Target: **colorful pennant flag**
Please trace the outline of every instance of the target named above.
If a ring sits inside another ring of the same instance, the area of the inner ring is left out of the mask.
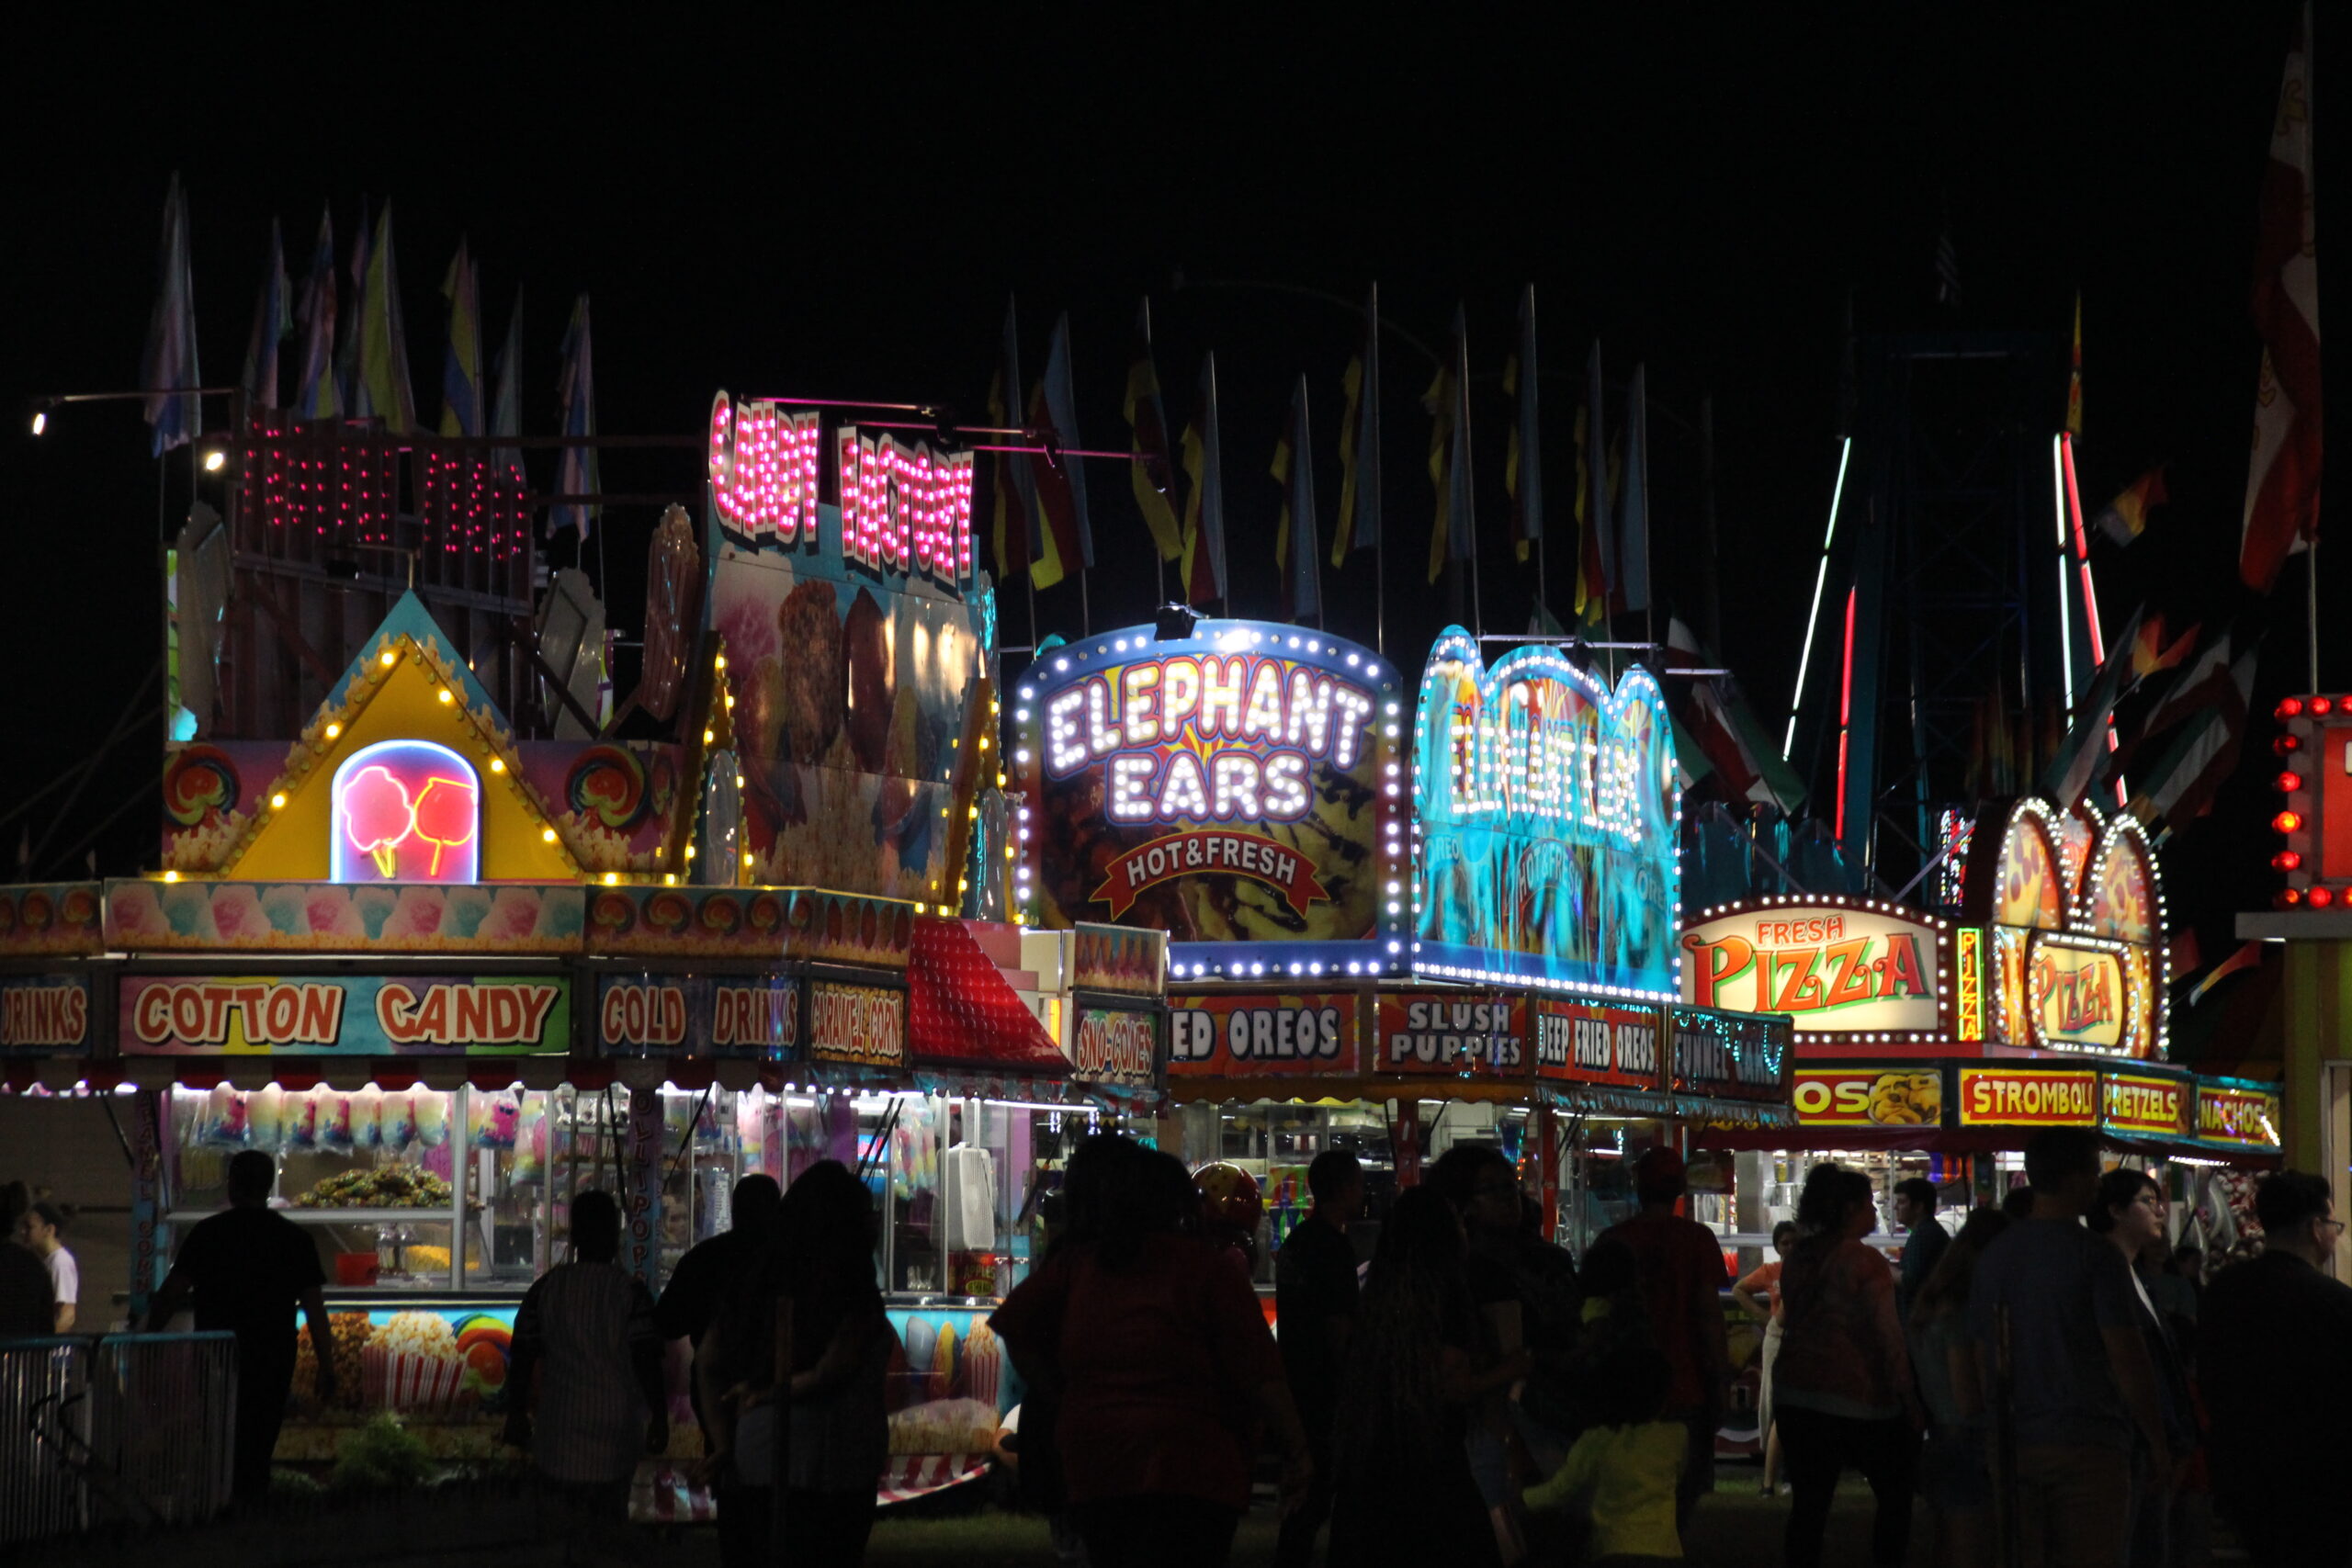
[[[255,312],[240,383],[250,408],[276,410],[279,405],[278,345],[291,333],[293,320],[283,256],[281,226],[277,219],[272,218],[268,260],[256,301]]]
[[[2082,428],[2082,300],[2079,289],[2075,296],[2066,412],[2064,428],[2068,435],[2079,438]]]
[[[509,439],[518,438],[520,427],[519,404],[521,380],[521,325],[523,318],[524,292],[518,284],[503,342],[495,367],[496,384],[492,408],[490,435]],[[492,467],[511,473],[518,482],[525,482],[525,466],[520,446],[503,446],[492,449]]]
[[[1532,284],[1525,287],[1521,306],[1518,349],[1505,364],[1503,392],[1516,397],[1516,417],[1510,433],[1505,467],[1505,487],[1512,502],[1511,531],[1517,560],[1528,562],[1532,546],[1543,536],[1543,504],[1538,415],[1538,370],[1534,297]],[[1541,602],[1544,585],[1537,582],[1537,599]]]
[[[2076,703],[2074,719],[2042,776],[2042,792],[2066,810],[2081,800],[2110,752],[2111,721],[2117,701],[2137,682],[2132,672],[2132,657],[2144,615],[2137,610],[2107,650],[2107,657],[2086,692]]]
[[[334,337],[337,317],[337,293],[331,208],[323,211],[309,273],[303,287],[298,312],[303,329],[293,411],[305,420],[336,417],[342,412],[334,371]]]
[[[1227,583],[1214,352],[1204,356],[1194,415],[1181,436],[1185,471],[1190,482],[1184,521],[1184,546],[1181,567],[1186,603],[1195,605],[1227,601]]]
[[[390,433],[405,434],[417,428],[405,346],[405,330],[393,244],[391,203],[388,198],[379,210],[375,233],[369,248],[363,288],[354,413],[357,417],[377,417]]]
[[[1441,579],[1448,559],[1473,561],[1475,521],[1471,491],[1470,438],[1466,389],[1466,315],[1458,304],[1449,352],[1422,400],[1432,419],[1428,468],[1436,493],[1429,561],[1429,581],[1433,584]]]
[[[1130,485],[1161,560],[1179,560],[1183,553],[1181,526],[1170,499],[1174,483],[1174,467],[1169,444],[1164,408],[1152,352],[1150,307],[1148,296],[1139,303],[1135,342],[1126,380],[1124,412],[1131,429]]]
[[[444,436],[478,436],[483,434],[481,339],[477,277],[463,236],[446,275],[441,290],[448,308],[449,338],[446,354],[443,383],[444,407],[438,429]]]
[[[1696,777],[1711,771],[1720,775],[1725,792],[1734,801],[1774,807],[1784,815],[1792,815],[1802,807],[1807,791],[1794,770],[1783,760],[1732,677],[1706,676],[1671,683],[1687,691],[1687,707],[1677,723],[1678,735],[1690,738],[1710,768],[1692,768],[1692,759],[1682,760]],[[1665,660],[1668,670],[1721,668],[1689,626],[1677,618],[1669,618]]]
[[[2148,513],[2168,502],[2165,465],[2159,465],[2138,478],[2096,515],[2093,523],[2118,546],[2129,546],[2145,530]]]
[[[335,368],[340,412],[346,418],[357,418],[360,412],[359,357],[364,328],[364,298],[372,235],[368,197],[362,193],[348,266],[351,308],[345,315],[344,336],[336,354]]]
[[[2135,682],[2180,665],[2194,649],[2202,627],[2199,622],[2167,642],[2165,635],[2165,617],[2159,613],[2149,615],[2140,627],[2132,649],[2131,668]]]
[[[1618,561],[1622,569],[1615,581],[1619,591],[1611,607],[1629,613],[1645,612],[1650,603],[1649,561],[1650,533],[1646,490],[1646,397],[1645,365],[1637,364],[1628,393],[1621,480],[1618,486]]]
[[[143,354],[140,386],[144,393],[143,416],[153,430],[152,453],[156,456],[201,435],[200,399],[192,390],[201,386],[193,309],[187,207],[179,175],[175,171],[168,186],[158,267],[158,284]]]
[[[1275,543],[1275,558],[1283,583],[1285,617],[1299,623],[1312,616],[1319,627],[1323,612],[1319,590],[1320,554],[1313,481],[1307,379],[1303,373],[1296,381],[1287,428],[1277,446],[1271,472],[1283,491]]]
[[[2242,537],[2241,577],[2248,586],[2267,593],[2287,556],[2303,550],[2318,530],[2322,474],[2321,366],[2314,232],[2309,48],[2312,11],[2307,0],[2285,68],[2270,149],[2263,177],[2253,316],[2265,342],[2259,373]]]
[[[2251,649],[2212,679],[2198,682],[2188,722],[2181,726],[2174,741],[2150,764],[2133,766],[2134,793],[2126,808],[2144,825],[2160,818],[2175,829],[2210,812],[2222,786],[2237,771],[2256,672],[2257,651]]]
[[[1034,490],[1043,524],[1035,539],[1034,581],[1040,588],[1054,586],[1072,571],[1091,568],[1093,556],[1082,465],[1067,451],[1082,446],[1077,423],[1071,374],[1068,313],[1058,317],[1049,345],[1046,370],[1031,394],[1028,423],[1041,448],[1031,459]]]
[[[1577,471],[1576,513],[1579,526],[1579,551],[1576,609],[1581,624],[1601,625],[1607,620],[1614,549],[1607,492],[1607,468],[1600,346],[1596,339],[1589,355],[1586,396],[1576,423]]]
[[[1379,446],[1380,378],[1378,351],[1378,300],[1376,282],[1368,289],[1363,341],[1358,355],[1351,361],[1341,379],[1345,399],[1340,425],[1340,463],[1342,487],[1330,560],[1334,568],[1342,567],[1351,549],[1377,548],[1381,539],[1381,474]]]
[[[559,387],[561,434],[567,437],[593,436],[596,434],[589,295],[579,294],[561,345],[562,364]],[[594,446],[565,446],[561,450],[555,488],[558,494],[594,494],[600,490],[598,453]],[[601,511],[599,504],[573,502],[554,507],[549,529],[575,526],[582,542]]]
[[[1028,458],[1018,451],[1001,450],[996,454],[991,542],[998,582],[1003,583],[1030,571],[1034,558],[1030,543],[1036,503]],[[1001,432],[1023,425],[1017,405],[1023,384],[1020,371],[1016,301],[1010,297],[1001,336],[1000,364],[989,389],[988,410],[991,424]],[[999,434],[997,443],[1008,447],[1023,445],[1023,438],[1013,434]]]

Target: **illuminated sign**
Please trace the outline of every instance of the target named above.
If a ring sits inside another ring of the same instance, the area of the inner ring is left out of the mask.
[[[2123,1043],[2127,994],[2120,944],[2089,945],[2087,940],[2042,934],[2033,940],[2028,960],[2027,985],[2035,1043],[2052,1049],[2114,1051]]]
[[[1985,1038],[1986,1007],[1984,986],[1984,933],[1980,928],[1963,926],[1956,933],[1956,1004],[1955,1034],[1961,1042],[1978,1042]]]
[[[1959,1072],[1959,1121],[1961,1125],[2061,1126],[2097,1126],[2100,1110],[2098,1075],[2093,1070],[1961,1066]]]
[[[1536,1075],[1546,1079],[1654,1090],[1659,1085],[1658,1014],[1655,1009],[1639,1009],[1539,996],[1536,999]]]
[[[1366,964],[1365,939],[1402,935],[1406,853],[1396,676],[1362,648],[1296,626],[1205,620],[1187,638],[1158,639],[1148,626],[1091,637],[1052,651],[1022,679],[1013,707],[1018,897],[1049,928],[1106,919],[1168,933],[1174,974],[1264,973],[1228,943],[1283,943],[1283,958]]]
[[[1892,905],[1769,900],[1713,910],[1683,934],[1682,996],[1695,1005],[1736,1011],[1792,1015],[1800,1034],[1861,1033],[1876,1036],[1933,1037],[1941,1032],[1944,1015],[1942,988],[1947,928],[1940,920],[1911,914]]]
[[[2281,1146],[2279,1098],[2275,1092],[2200,1082],[2196,1092],[2197,1136],[2200,1142],[2237,1148],[2275,1152]]]
[[[400,739],[357,750],[337,768],[332,785],[331,879],[337,883],[379,882],[476,883],[479,879],[481,817],[478,777],[473,767],[450,748],[430,741]]]
[[[2335,881],[2352,879],[2352,727],[2337,726],[2324,729],[2318,740],[2315,761],[2322,782],[2321,847],[2320,877]]]
[[[1793,1055],[1787,1021],[1770,1016],[1711,1013],[1682,1006],[1668,1009],[1672,1033],[1668,1083],[1675,1091],[1732,1099],[1782,1101],[1787,1092]]]
[[[799,1036],[799,994],[797,981],[785,975],[742,976],[628,975],[601,976],[598,985],[598,1041],[607,1055],[706,1055],[776,1061],[790,1059]]]
[[[2273,739],[2281,771],[2273,778],[2279,794],[2271,825],[2284,841],[2270,863],[2284,875],[2287,891],[2282,907],[2332,910],[2346,908],[2352,897],[2352,694],[2313,694],[2284,697],[2274,711],[2283,732]]]
[[[85,977],[70,975],[43,975],[0,977],[0,1055],[87,1055],[91,1041],[91,989]]]
[[[918,573],[950,588],[967,581],[974,567],[971,520],[974,456],[844,425],[833,432],[834,465],[842,558],[871,570]],[[726,527],[751,542],[791,548],[818,546],[820,464],[825,445],[821,413],[754,400],[736,400],[721,390],[713,399],[706,464],[714,507]]]
[[[1791,1100],[1802,1126],[1939,1128],[1944,1114],[1943,1074],[1939,1068],[1914,1066],[1861,1066],[1828,1068],[1800,1067],[1795,1073]]]
[[[1174,1000],[1170,1010],[1169,1062],[1171,1077],[1283,1077],[1354,1076],[1359,1070],[1356,996],[1350,991],[1321,994],[1193,997]]]
[[[2102,1122],[2110,1132],[2177,1138],[2186,1130],[2190,1087],[2181,1079],[2145,1074],[2111,1072],[2101,1075]]]
[[[1520,997],[1381,994],[1377,1005],[1374,1066],[1377,1072],[1515,1077],[1522,1077],[1526,1058],[1526,998]]]
[[[466,978],[405,975],[395,976],[312,978],[124,976],[120,982],[120,1028],[124,1050],[162,1054],[383,1055],[512,1055],[566,1051],[570,1034],[570,982],[560,978]]]
[[[1122,1010],[1087,1008],[1080,1010],[1072,1055],[1072,1077],[1076,1082],[1145,1089],[1156,1082],[1157,1021],[1152,1013]]]
[[[1488,670],[1476,640],[1457,626],[1438,639],[1424,671],[1417,716],[1414,785],[1420,840],[1415,886],[1418,974],[1460,979],[1510,980],[1666,1000],[1677,990],[1679,789],[1668,721],[1656,679],[1634,666],[1611,692],[1604,681],[1548,646],[1515,649]]]
[[[857,1066],[897,1066],[906,1064],[905,993],[893,989],[817,980],[810,985],[808,1053],[813,1060]]]
[[[1073,931],[1070,984],[1074,990],[1139,995],[1159,998],[1165,985],[1167,940],[1164,933],[1118,926],[1080,923]]]

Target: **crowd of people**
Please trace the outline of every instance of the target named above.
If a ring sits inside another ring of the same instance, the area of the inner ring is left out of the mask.
[[[1813,1167],[1764,1266],[1732,1280],[1715,1235],[1686,1215],[1683,1161],[1659,1147],[1633,1163],[1636,1213],[1598,1236],[1578,1263],[1548,1240],[1510,1163],[1491,1147],[1454,1146],[1390,1205],[1366,1267],[1350,1241],[1366,1186],[1353,1156],[1326,1151],[1307,1169],[1313,1205],[1275,1259],[1279,1345],[1231,1248],[1207,1228],[1191,1174],[1173,1156],[1116,1134],[1091,1138],[1071,1156],[1037,1265],[991,1317],[1025,1393],[997,1440],[1012,1498],[1048,1516],[1059,1560],[1093,1568],[1196,1568],[1223,1562],[1268,1460],[1279,1479],[1278,1568],[1306,1568],[1326,1529],[1333,1564],[1626,1564],[1679,1561],[1693,1511],[1710,1492],[1731,1368],[1721,1291],[1762,1325],[1762,1490],[1789,1495],[1782,1552],[1793,1568],[1821,1562],[1834,1492],[1849,1472],[1871,1493],[1871,1562],[1906,1562],[1922,1506],[1939,1567],[2188,1568],[2207,1560],[2217,1509],[2257,1565],[2352,1562],[2352,1542],[2327,1504],[2352,1444],[2352,1289],[2330,1277],[2342,1228],[2321,1178],[2283,1171],[2258,1188],[2263,1251],[2204,1283],[2169,1254],[2163,1190],[2142,1170],[2105,1170],[2095,1134],[2049,1129],[2029,1144],[2023,1198],[1974,1209],[1948,1235],[1923,1180],[1892,1194],[1908,1233],[1897,1264],[1870,1242],[1880,1210],[1868,1177],[1830,1162]],[[872,1198],[856,1174],[824,1161],[784,1189],[756,1175],[734,1189],[732,1229],[687,1253],[659,1300],[619,1265],[620,1206],[600,1190],[573,1197],[569,1258],[529,1288],[515,1318],[507,1432],[563,1513],[590,1529],[618,1522],[639,1459],[668,1447],[662,1358],[681,1338],[694,1346],[693,1397],[728,1563],[854,1564],[863,1558],[888,1453],[887,1371],[896,1341],[876,1282]],[[334,1378],[315,1247],[266,1201],[276,1174],[267,1155],[247,1150],[228,1165],[229,1209],[189,1230],[153,1304],[155,1326],[192,1303],[198,1326],[235,1332],[241,1368],[234,1475],[240,1501],[261,1495],[288,1393],[298,1312],[313,1337],[322,1395]],[[61,1216],[28,1207],[0,1257],[51,1315]]]

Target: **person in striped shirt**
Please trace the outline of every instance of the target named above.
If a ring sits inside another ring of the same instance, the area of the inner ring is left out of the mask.
[[[625,1519],[628,1489],[639,1455],[663,1452],[669,1442],[661,1340],[650,1291],[617,1264],[621,1213],[611,1195],[593,1189],[575,1195],[570,1211],[573,1261],[556,1266],[531,1286],[518,1309],[512,1343],[505,1441],[529,1451],[535,1470],[578,1510],[607,1522]]]

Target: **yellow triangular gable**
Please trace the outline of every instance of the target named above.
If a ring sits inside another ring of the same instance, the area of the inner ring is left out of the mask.
[[[332,778],[344,761],[356,750],[384,740],[420,739],[446,745],[474,765],[481,782],[481,878],[486,881],[577,882],[583,874],[560,832],[526,784],[503,717],[464,664],[447,654],[430,617],[405,597],[289,750],[288,761],[216,875],[249,881],[325,881],[330,875]]]

